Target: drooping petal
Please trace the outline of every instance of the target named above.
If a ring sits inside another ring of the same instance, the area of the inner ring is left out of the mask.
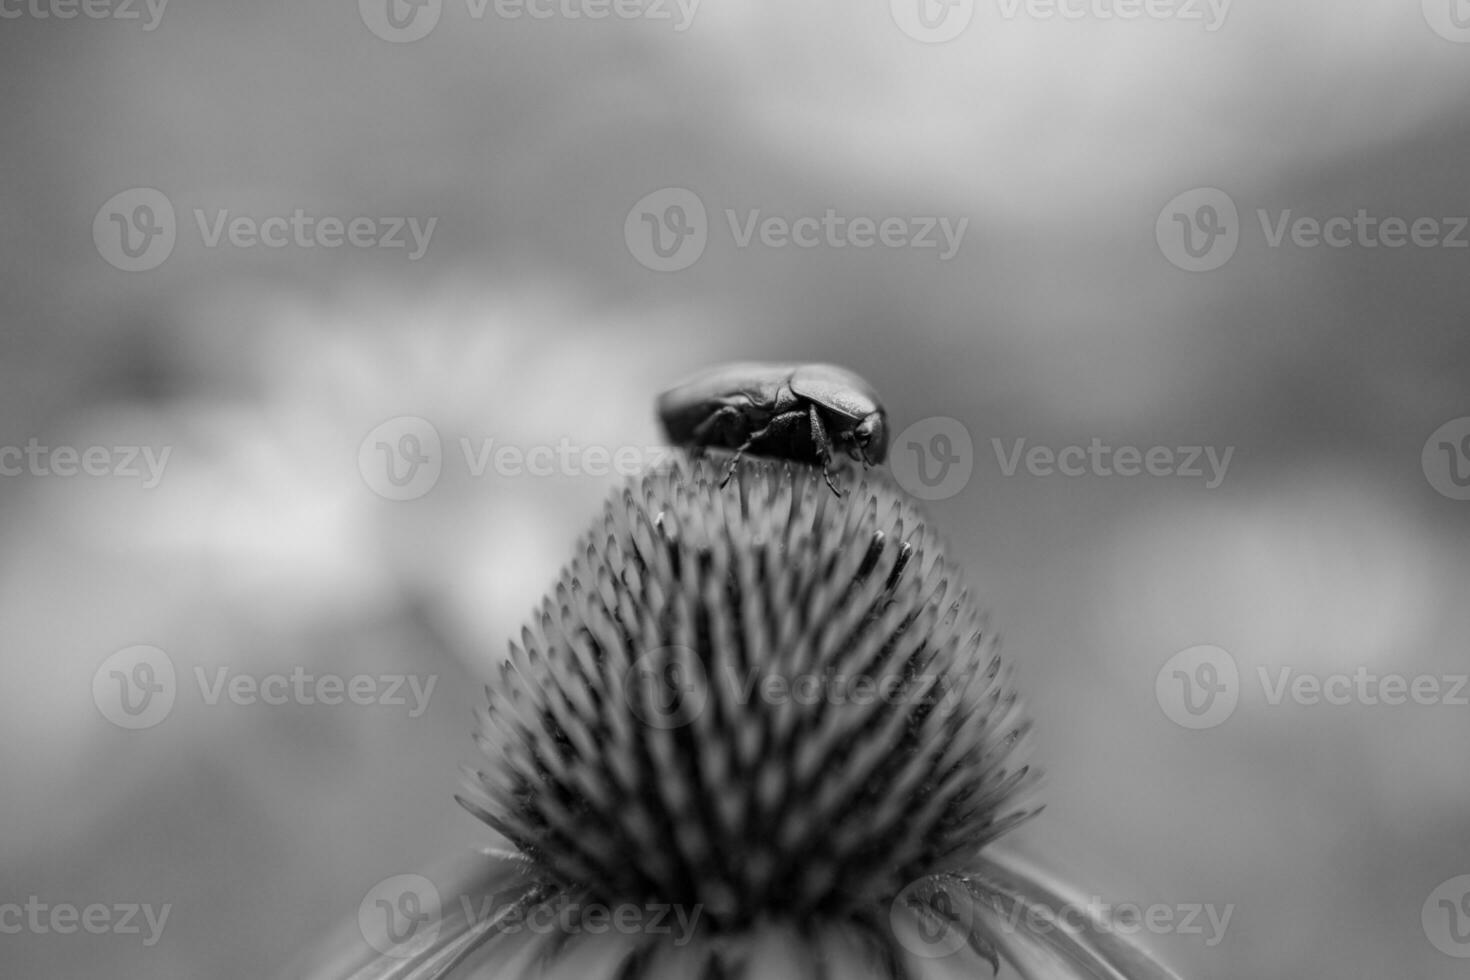
[[[1011,851],[991,847],[971,861],[963,879],[974,899],[974,923],[1024,976],[1113,980],[1179,980],[1178,975],[1156,960],[1142,945],[1129,938],[1086,896],[1037,863]]]

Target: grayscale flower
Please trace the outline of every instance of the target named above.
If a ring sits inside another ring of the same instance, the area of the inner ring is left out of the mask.
[[[1031,815],[1032,772],[1020,762],[1029,725],[987,622],[931,526],[886,477],[843,472],[846,495],[834,497],[811,466],[746,459],[722,488],[723,466],[679,456],[615,493],[491,683],[476,738],[489,764],[469,774],[462,804],[512,845],[458,860],[380,900],[387,915],[404,912],[403,928],[335,959],[322,977],[478,980],[559,977],[616,980],[655,978],[911,978],[988,976],[1003,957],[1028,977],[1166,978],[1172,976],[1097,917],[1049,915],[1076,898],[1044,872],[988,845]]]

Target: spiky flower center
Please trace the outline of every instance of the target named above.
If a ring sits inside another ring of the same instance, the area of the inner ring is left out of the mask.
[[[884,479],[846,480],[848,495],[837,499],[809,466],[746,460],[722,489],[722,466],[678,458],[614,495],[489,689],[478,740],[493,764],[473,777],[465,805],[511,841],[551,879],[610,903],[655,901],[701,907],[713,929],[738,929],[765,919],[800,922],[844,917],[889,899],[908,882],[973,853],[1025,816],[1012,803],[1027,770],[1010,768],[1012,748],[1027,727],[981,614],[934,534],[910,503]]]

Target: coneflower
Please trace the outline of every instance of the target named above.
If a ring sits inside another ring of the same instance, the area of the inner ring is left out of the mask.
[[[984,616],[930,525],[884,477],[843,475],[847,494],[834,497],[815,468],[747,459],[723,488],[724,467],[680,456],[616,492],[490,685],[477,736],[489,764],[471,773],[461,804],[508,840],[514,851],[488,851],[448,865],[433,884],[433,928],[332,964],[331,975],[361,978],[743,978],[915,978],[990,975],[1002,954],[1027,976],[1172,977],[1098,919],[1044,916],[1075,899],[1039,871],[986,846],[1030,815],[1031,772],[1019,762],[1029,725]]]

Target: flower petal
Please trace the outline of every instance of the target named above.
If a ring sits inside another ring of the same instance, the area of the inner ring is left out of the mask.
[[[1023,976],[1095,978],[1099,980],[1179,980],[1178,975],[1152,957],[1141,945],[1122,935],[1105,915],[1100,914],[1086,897],[1038,865],[1006,849],[991,847],[970,862],[963,880],[974,899],[974,925]]]
[[[365,927],[361,915],[341,928],[289,972],[291,977],[310,977],[316,980],[439,980],[479,950],[489,939],[502,935],[518,903],[543,887],[529,872],[523,858],[503,852],[485,850],[457,857],[429,870],[420,879],[423,888],[433,890],[439,912],[431,921],[433,928],[428,942],[385,951]],[[507,944],[504,953],[519,945]]]

